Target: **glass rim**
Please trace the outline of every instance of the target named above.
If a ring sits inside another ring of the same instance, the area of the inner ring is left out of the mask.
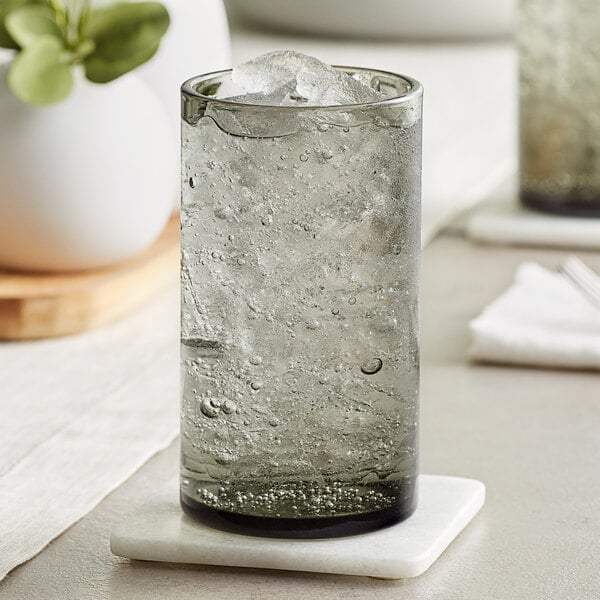
[[[205,81],[229,74],[233,69],[223,69],[192,77],[184,82],[181,86],[181,93],[185,96],[230,107],[234,106],[249,109],[274,110],[279,111],[317,111],[321,110],[336,111],[363,108],[395,105],[408,102],[423,95],[423,87],[420,82],[409,76],[379,69],[336,65],[332,65],[335,69],[343,71],[364,72],[402,79],[408,84],[409,88],[405,93],[374,101],[348,104],[324,105],[310,105],[286,106],[240,102],[212,97],[199,93],[194,87]]]

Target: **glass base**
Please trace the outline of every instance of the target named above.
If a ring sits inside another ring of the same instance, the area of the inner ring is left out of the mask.
[[[410,501],[393,507],[366,513],[349,515],[312,518],[285,518],[252,516],[211,508],[192,499],[182,493],[180,497],[182,510],[190,517],[211,527],[228,532],[261,537],[301,539],[339,537],[365,533],[393,525],[406,519],[412,515],[417,505],[417,495],[415,489]]]
[[[596,217],[600,216],[600,195],[595,201],[583,200],[576,194],[544,194],[528,191],[521,191],[520,196],[521,203],[528,208],[541,212],[566,216],[587,217]]]

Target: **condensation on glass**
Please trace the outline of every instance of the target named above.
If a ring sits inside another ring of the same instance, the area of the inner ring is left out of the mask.
[[[382,72],[344,69],[368,80],[390,99],[369,104],[328,107],[269,107],[219,100],[219,89],[230,73],[221,72],[189,80],[182,88],[182,320],[181,501],[185,513],[220,528],[266,536],[313,537],[342,535],[379,528],[407,517],[416,507],[418,412],[418,287],[421,153],[421,86],[412,79]]]
[[[596,0],[520,0],[519,42],[520,62],[520,121],[521,199],[527,205],[544,211],[585,215],[600,215],[600,2]]]

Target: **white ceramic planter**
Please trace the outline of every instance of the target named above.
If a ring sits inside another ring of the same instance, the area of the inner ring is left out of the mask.
[[[95,85],[79,76],[74,91],[66,101],[49,107],[31,107],[17,100],[6,86],[7,64],[0,68],[0,266],[28,270],[58,271],[86,269],[117,263],[144,250],[159,236],[171,212],[178,187],[177,151],[173,131],[163,107],[151,89],[134,75],[127,75],[108,85]]]
[[[170,119],[178,136],[180,128],[180,109],[181,101],[179,89],[184,81],[194,76],[213,71],[231,67],[230,37],[227,19],[222,0],[161,0],[169,12],[171,21],[170,26],[162,41],[158,52],[153,58],[135,71],[159,96],[169,114]],[[101,0],[108,3],[114,0]]]
[[[236,16],[250,23],[266,26],[278,31],[285,30],[303,33],[376,39],[420,40],[443,39],[478,39],[508,35],[512,30],[516,0],[420,0],[326,0],[246,0],[227,0],[228,9]]]

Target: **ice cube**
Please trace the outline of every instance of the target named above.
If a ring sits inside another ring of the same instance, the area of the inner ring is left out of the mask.
[[[246,94],[231,99],[264,104],[290,106],[294,105],[317,106],[353,104],[382,100],[385,96],[365,83],[314,58],[295,51],[276,51],[255,58],[233,69],[232,76],[233,82],[245,90]]]
[[[295,85],[288,84],[269,92],[258,91],[256,92],[244,93],[234,96],[227,97],[226,100],[241,103],[276,106],[284,104],[290,96],[293,96],[295,89]]]
[[[278,51],[265,54],[241,64],[232,70],[232,81],[245,89],[247,93],[261,93],[268,94],[289,84],[295,84],[296,73],[302,68],[298,63],[304,55],[291,51]]]

